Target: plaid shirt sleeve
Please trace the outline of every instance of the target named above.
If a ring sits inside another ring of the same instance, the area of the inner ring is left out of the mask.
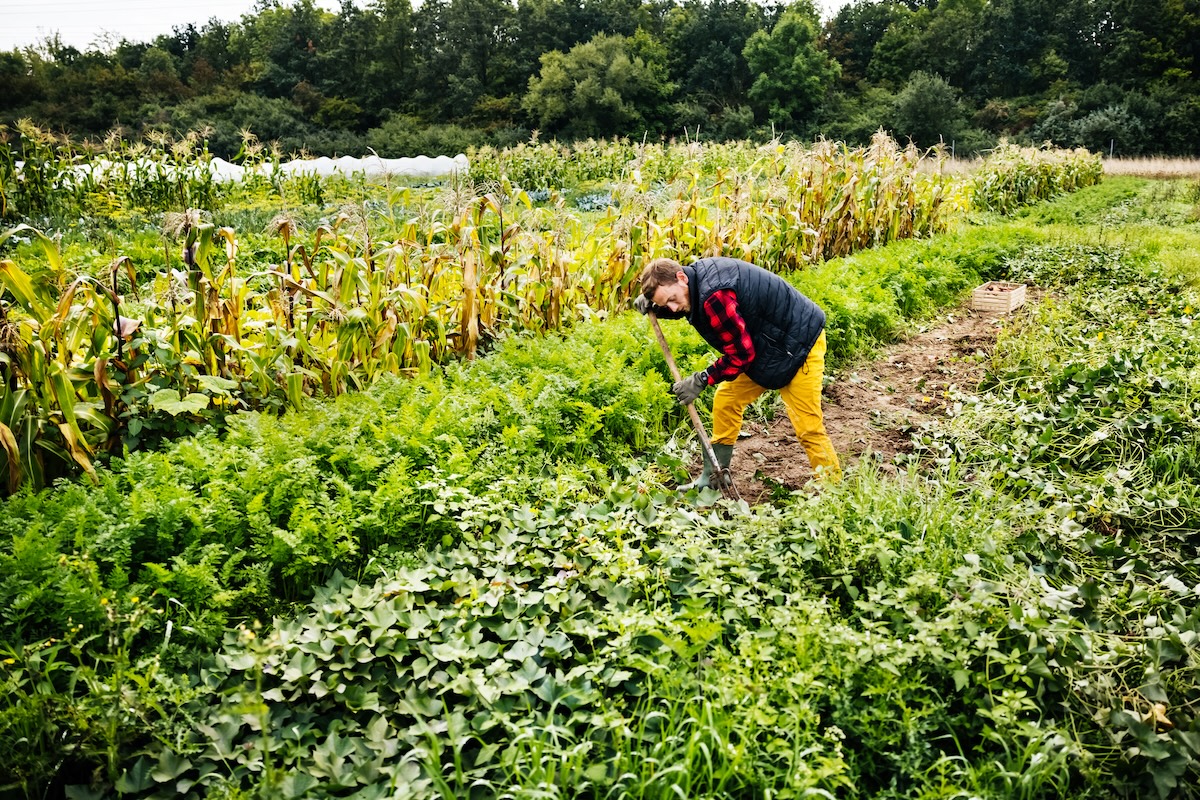
[[[722,343],[721,350],[723,354],[707,369],[709,385],[734,379],[755,359],[755,350],[744,320],[739,311],[735,292],[730,289],[721,289],[713,293],[704,304],[703,309]]]

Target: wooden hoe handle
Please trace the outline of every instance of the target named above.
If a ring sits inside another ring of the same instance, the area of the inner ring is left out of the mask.
[[[693,425],[704,452],[712,465],[713,473],[718,480],[718,484],[723,487],[728,486],[736,497],[741,498],[735,487],[729,470],[722,468],[715,456],[710,439],[705,428],[693,403],[687,403],[687,408]],[[670,371],[675,381],[679,382],[682,378],[658,321],[656,314],[651,311],[646,314],[651,323],[655,336],[662,351]]]

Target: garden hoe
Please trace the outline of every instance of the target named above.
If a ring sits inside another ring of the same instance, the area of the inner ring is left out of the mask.
[[[740,500],[740,495],[734,483],[731,469],[722,467],[714,454],[710,439],[693,403],[688,403],[687,408],[705,456],[713,466],[713,475],[716,483],[727,497]],[[671,373],[676,383],[682,379],[656,316],[652,311],[647,315]]]

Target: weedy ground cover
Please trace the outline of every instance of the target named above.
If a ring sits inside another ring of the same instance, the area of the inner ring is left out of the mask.
[[[1011,277],[1054,287],[1054,293],[1028,312],[1024,324],[998,347],[989,379],[977,396],[963,399],[961,412],[948,427],[923,439],[929,455],[972,473],[979,484],[1043,514],[1043,521],[1020,535],[1012,562],[1026,573],[1026,593],[1015,593],[1009,628],[1018,646],[1009,654],[1030,677],[1041,717],[1074,717],[1078,740],[1092,755],[1097,768],[1111,771],[1121,792],[1184,797],[1195,796],[1198,744],[1195,711],[1200,578],[1196,536],[1200,523],[1200,499],[1196,490],[1200,429],[1196,312],[1200,304],[1195,256],[1200,238],[1195,222],[1178,225],[1189,201],[1181,186],[1141,185],[1141,204],[1122,204],[1112,210],[1126,225],[1099,219],[1088,239],[1052,223],[1046,241],[1010,263]],[[1034,219],[1059,220],[1068,209],[1034,210]]]
[[[618,482],[599,500],[520,508],[465,527],[465,547],[414,562],[370,586],[332,583],[303,618],[282,622],[262,638],[232,633],[213,671],[222,701],[187,747],[161,746],[123,776],[146,787],[181,780],[322,792],[302,776],[342,776],[343,790],[371,793],[638,796],[838,795],[884,797],[1193,796],[1199,752],[1195,718],[1198,635],[1195,471],[1200,435],[1195,403],[1197,278],[1173,249],[1197,233],[1126,230],[1107,243],[1090,232],[1026,222],[997,236],[1030,243],[1003,260],[1006,276],[1034,280],[1053,291],[998,350],[990,381],[947,427],[924,433],[924,451],[900,480],[883,480],[868,467],[818,497],[800,495],[778,507],[699,506],[659,492],[648,473]],[[257,725],[232,716],[242,708],[257,708]]]
[[[1109,207],[1137,223],[1076,227],[1074,206],[1101,207],[1093,189],[1009,223],[990,222],[953,235],[866,252],[792,277],[817,291],[819,270],[867,276],[841,307],[889,319],[889,325],[844,324],[859,349],[897,333],[906,310],[969,289],[976,278],[1026,277],[1051,291],[999,349],[988,384],[949,424],[920,432],[921,451],[896,479],[862,466],[837,487],[755,508],[666,492],[676,465],[653,456],[678,423],[642,322],[629,315],[577,325],[564,337],[514,339],[483,360],[412,382],[393,382],[280,417],[243,416],[229,428],[116,461],[96,489],[78,484],[18,494],[4,504],[5,686],[0,728],[13,746],[10,785],[30,795],[72,783],[73,795],[338,796],[711,796],[1030,797],[1191,796],[1196,779],[1196,498],[1186,472],[1197,462],[1194,231],[1174,224],[1186,195],[1145,212],[1133,201]],[[1118,195],[1165,198],[1163,190],[1132,182]],[[683,358],[703,359],[701,344],[681,338]]]

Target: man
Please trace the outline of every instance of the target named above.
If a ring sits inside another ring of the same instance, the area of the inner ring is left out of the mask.
[[[707,342],[723,353],[712,365],[674,384],[672,390],[681,404],[693,403],[707,386],[717,384],[713,405],[713,451],[721,469],[728,469],[747,405],[768,389],[778,389],[796,433],[817,476],[834,481],[840,477],[839,460],[825,429],[820,406],[826,344],[824,311],[780,277],[750,263],[726,257],[704,258],[685,267],[670,259],[658,258],[646,266],[641,275],[642,294],[633,301],[637,311],[668,319],[686,318]],[[681,489],[709,487],[715,468],[704,453],[704,467],[699,479]]]

